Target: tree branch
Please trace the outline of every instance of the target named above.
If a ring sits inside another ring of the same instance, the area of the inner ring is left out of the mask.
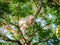
[[[33,44],[31,45],[34,45],[42,42],[46,42],[50,40],[51,39],[55,39],[52,37],[47,38],[49,39],[43,40],[38,40],[40,41]]]
[[[0,35],[0,36],[4,36],[2,37],[4,38],[0,39],[1,40],[4,40],[0,42],[15,42],[19,44],[20,45],[22,45],[20,41],[18,40],[11,40],[7,37],[3,35]]]
[[[17,27],[19,31],[18,34],[20,35],[21,33],[21,35],[24,40],[25,42],[26,40],[23,35],[21,31],[19,26],[14,24],[14,23],[7,21],[5,17],[1,16],[0,17],[1,18],[5,20],[5,21]]]
[[[30,35],[31,37],[32,35],[32,37],[29,42],[30,44],[32,40],[35,35],[36,31],[37,32],[39,31],[37,30]],[[43,28],[51,24],[46,24],[46,25],[41,28]],[[51,22],[54,23],[56,22]],[[46,41],[49,39],[45,40]],[[42,42],[42,41],[41,40],[41,42]]]
[[[15,42],[19,44],[19,45],[23,45],[19,42],[21,41],[9,40],[0,40],[0,42]]]

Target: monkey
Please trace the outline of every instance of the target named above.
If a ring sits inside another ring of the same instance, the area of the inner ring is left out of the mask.
[[[26,27],[27,29],[29,25],[30,26],[35,20],[36,15],[37,16],[40,11],[42,7],[42,0],[38,1],[40,2],[40,6],[37,10],[33,15],[26,16],[26,17],[21,19],[20,21],[19,19],[18,26],[19,26],[21,31],[24,37],[26,32]],[[33,1],[34,1],[35,0],[33,0]]]
[[[34,16],[30,15],[31,16],[28,16],[24,18],[19,21],[19,25],[20,29],[25,36],[26,29],[28,26],[34,22]]]

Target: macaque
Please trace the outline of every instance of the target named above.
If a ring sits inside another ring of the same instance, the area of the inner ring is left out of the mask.
[[[39,8],[37,7],[38,8],[34,14],[32,15],[26,16],[28,17],[22,18],[21,21],[20,19],[18,24],[23,35],[23,36],[27,36],[25,35],[26,33],[26,27],[27,29],[29,25],[30,26],[35,20],[35,17],[38,15],[41,10],[42,6],[42,0],[39,0],[40,5]],[[35,0],[33,0],[33,1],[34,1]],[[36,4],[35,3],[35,5],[36,5]]]
[[[19,25],[20,29],[22,32],[23,36],[25,36],[26,30],[26,28],[34,22],[34,16],[30,15],[31,16],[26,16],[28,17],[23,18],[20,20],[19,21]]]

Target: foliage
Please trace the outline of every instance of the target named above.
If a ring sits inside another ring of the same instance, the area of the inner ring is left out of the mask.
[[[57,34],[56,31],[60,32],[59,31],[60,27],[59,23],[60,25],[60,1],[58,0],[59,1],[55,0],[42,0],[42,5],[43,5],[40,13],[36,15],[38,16],[34,18],[36,19],[35,20],[34,24],[30,25],[26,30],[28,31],[26,31],[26,35],[27,35],[29,39],[27,39],[27,41],[28,43],[31,39],[31,41],[30,45],[45,45],[43,44],[47,45],[51,45],[50,44],[51,43],[55,45],[60,45],[60,40],[58,39],[60,35],[60,34]],[[13,29],[14,30],[17,32],[16,34],[20,36],[13,35],[15,34],[16,33],[13,34],[12,35],[10,31],[8,35],[8,32],[7,35],[12,36],[10,38],[7,36],[9,39],[13,37],[13,41],[16,42],[18,40],[22,40],[23,36],[20,32],[22,32],[18,29],[20,28],[17,26],[20,19],[25,17],[29,15],[34,15],[34,12],[36,12],[36,8],[35,4],[36,2],[38,9],[40,5],[39,6],[39,1],[38,0],[32,1],[34,0],[0,0],[0,30],[2,30],[1,27],[2,27],[1,23],[3,23],[11,26]],[[24,40],[24,38],[22,42],[23,44]],[[2,40],[2,36],[0,36],[1,38]],[[50,43],[49,42],[50,40]]]
[[[59,33],[60,29],[60,25],[58,25],[56,29],[56,34],[57,38],[60,37],[60,31]]]

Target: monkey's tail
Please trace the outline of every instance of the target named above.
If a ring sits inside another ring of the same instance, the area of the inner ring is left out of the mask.
[[[38,15],[41,10],[42,6],[42,0],[39,0],[40,5],[39,9],[36,5],[37,9],[37,10],[34,14],[35,17]],[[33,1],[34,1],[35,0],[33,0]]]

